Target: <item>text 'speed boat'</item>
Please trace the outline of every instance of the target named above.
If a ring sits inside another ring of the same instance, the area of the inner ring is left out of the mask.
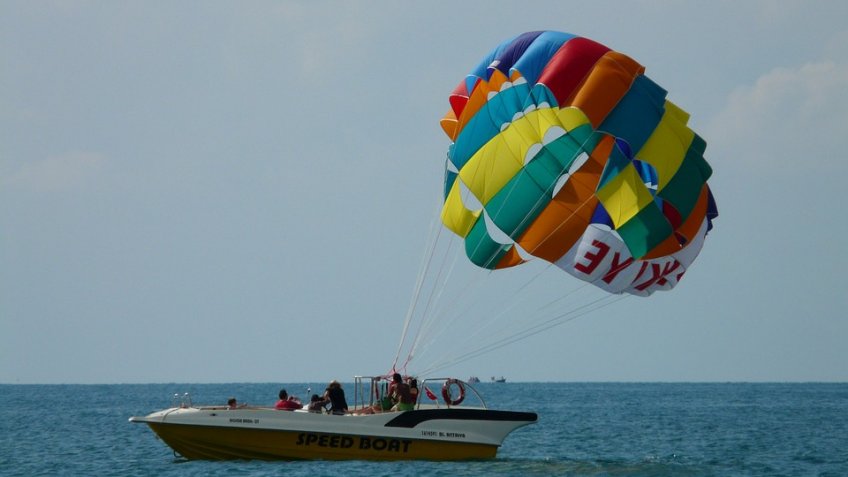
[[[409,411],[389,411],[364,414],[359,411],[376,408],[381,398],[381,377],[368,378],[356,377],[356,390],[363,389],[366,380],[371,380],[371,393],[356,393],[356,404],[349,413],[341,415],[305,410],[283,411],[268,407],[244,407],[231,409],[226,406],[194,406],[185,400],[179,405],[141,417],[132,417],[129,421],[145,423],[176,453],[188,459],[257,459],[398,460],[411,459],[452,460],[494,458],[499,447],[510,432],[537,421],[536,413],[492,410],[488,409],[476,390],[461,381],[445,379],[423,381],[422,388],[437,381],[442,381],[444,402],[422,403],[422,399]],[[481,406],[461,406],[467,388],[479,400]],[[459,397],[453,398],[450,393],[453,388],[459,389]]]

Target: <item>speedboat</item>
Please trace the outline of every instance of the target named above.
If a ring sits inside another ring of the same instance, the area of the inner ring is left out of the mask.
[[[536,413],[488,409],[479,393],[464,381],[447,378],[429,379],[422,382],[420,388],[425,390],[412,411],[380,411],[379,404],[388,387],[384,376],[366,377],[356,376],[354,404],[348,413],[340,415],[305,410],[283,411],[268,407],[193,406],[189,395],[184,395],[173,407],[143,416],[130,417],[130,422],[146,423],[160,439],[173,449],[174,453],[188,459],[281,459],[288,460],[311,459],[341,460],[352,459],[375,460],[456,460],[493,458],[508,434],[521,427],[536,422]],[[434,384],[442,384],[442,402],[428,388]],[[461,405],[467,396],[479,401],[479,405]],[[363,392],[368,381],[371,387],[367,393]],[[431,402],[421,402],[426,395]]]

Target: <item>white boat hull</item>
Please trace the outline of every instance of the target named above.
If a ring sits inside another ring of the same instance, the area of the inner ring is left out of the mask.
[[[218,407],[171,408],[142,417],[132,417],[129,421],[146,423],[167,444],[176,452],[189,459],[347,459],[392,460],[414,459],[451,460],[492,458],[508,434],[518,428],[535,422],[538,416],[534,413],[456,407],[440,408],[423,406],[413,411],[380,413],[368,415],[337,415],[313,413],[302,411],[282,411],[266,408],[252,408],[230,409]]]

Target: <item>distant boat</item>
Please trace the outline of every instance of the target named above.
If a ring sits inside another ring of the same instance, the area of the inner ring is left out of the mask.
[[[471,376],[468,380],[467,382],[470,384],[475,384],[480,383],[480,379],[479,378],[475,376]]]
[[[499,383],[505,383],[506,381],[505,377],[501,376],[502,377],[497,378],[494,376],[492,376],[491,379],[492,382]]]

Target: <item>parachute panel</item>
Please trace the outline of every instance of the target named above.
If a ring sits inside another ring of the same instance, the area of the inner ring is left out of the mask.
[[[628,91],[636,77],[645,70],[642,66],[625,55],[612,51],[608,51],[598,60],[569,104],[579,109],[587,115],[593,127],[597,128]]]
[[[617,104],[615,108],[599,126],[599,130],[627,141],[631,149],[635,151],[640,150],[656,128],[665,112],[664,108],[666,91],[642,74],[634,80],[629,90]]]
[[[540,75],[552,56],[561,48],[563,44],[575,37],[575,35],[559,32],[549,31],[545,31],[534,40],[521,57],[513,65],[509,74],[510,78],[515,79],[517,75],[522,77],[529,83],[533,84],[537,83]]]
[[[609,49],[601,44],[585,38],[576,37],[565,42],[549,61],[536,83],[544,85],[553,93],[558,105],[567,105],[569,100],[596,63]]]
[[[466,254],[473,263],[482,268],[491,269],[499,269],[517,265],[523,262],[523,261],[514,250],[513,244],[503,244],[494,239],[487,229],[486,222],[484,216],[480,216],[465,239]]]
[[[545,209],[539,215],[517,241],[522,248],[535,256],[551,262],[559,260],[576,242],[590,222],[598,201],[594,193],[606,158],[613,146],[612,137],[606,137],[589,155],[587,161],[577,170],[573,172]]]
[[[473,211],[465,207],[461,197],[461,190],[459,181],[454,181],[443,206],[441,216],[442,223],[450,230],[461,237],[466,237],[480,216],[481,211]]]
[[[713,171],[703,157],[696,146],[704,141],[697,138],[687,152],[681,164],[664,188],[658,192],[658,196],[672,203],[683,217],[688,217],[701,195],[701,189]]]
[[[681,110],[672,103],[667,101],[665,107],[665,113],[660,122],[645,144],[636,154],[638,158],[651,164],[656,168],[660,179],[657,189],[662,190],[681,165],[694,138],[694,132],[685,125],[688,120],[688,114]]]

